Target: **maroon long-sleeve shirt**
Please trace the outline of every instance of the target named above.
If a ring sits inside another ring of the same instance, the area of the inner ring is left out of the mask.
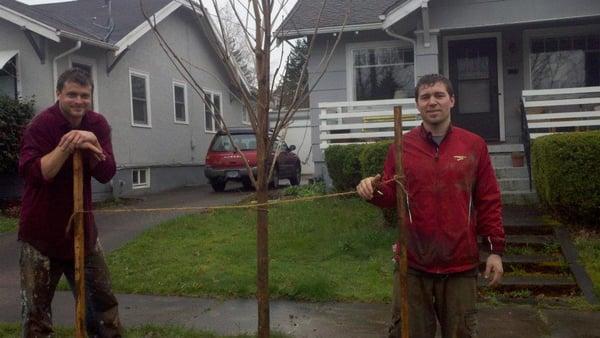
[[[60,170],[54,178],[47,180],[43,177],[41,169],[41,158],[55,149],[63,135],[73,129],[62,113],[57,103],[37,115],[27,127],[24,133],[20,150],[19,171],[25,182],[22,204],[18,238],[32,245],[44,255],[55,258],[73,259],[73,231],[66,233],[68,222],[73,210],[73,183],[72,156],[67,159]],[[92,170],[90,166],[91,154],[86,151],[83,152],[84,182],[84,210],[92,210],[91,195],[91,180],[92,176],[102,183],[106,183],[114,176],[116,169],[110,136],[110,128],[105,118],[96,112],[88,111],[84,116],[79,127],[74,129],[90,131],[95,134],[106,156],[105,160],[97,163]],[[92,213],[86,213],[84,218],[85,222],[85,251],[93,247],[97,237],[97,231]]]

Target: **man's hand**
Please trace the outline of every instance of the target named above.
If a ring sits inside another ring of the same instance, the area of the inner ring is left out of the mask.
[[[366,200],[371,200],[375,191],[381,180],[381,176],[379,173],[377,176],[364,178],[357,186],[356,189],[357,192],[360,197]]]
[[[491,279],[488,284],[488,286],[493,286],[497,285],[500,281],[502,277],[503,273],[503,268],[501,256],[494,254],[490,254],[487,260],[486,265],[486,269],[484,273],[484,278],[489,280],[491,275]]]
[[[96,160],[101,161],[105,160],[106,156],[105,156],[101,147],[94,133],[88,131],[78,130],[73,130],[62,136],[58,146],[65,151],[69,151],[71,154],[75,149],[90,150]]]

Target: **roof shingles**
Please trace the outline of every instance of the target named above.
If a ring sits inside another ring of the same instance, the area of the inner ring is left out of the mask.
[[[319,28],[328,27],[337,27],[342,26],[346,13],[348,13],[348,19],[345,25],[356,25],[374,23],[380,23],[379,15],[386,13],[391,7],[398,3],[402,3],[405,0],[299,0],[279,29],[281,32],[292,32],[304,29],[314,29],[318,22]],[[319,21],[319,14],[322,8],[323,12]],[[324,7],[323,6],[324,1],[326,1]]]
[[[60,3],[37,5],[27,5],[14,0],[0,0],[0,5],[8,8],[59,30],[96,40],[102,41],[109,31],[96,25],[105,25],[108,15],[108,11],[105,5],[105,0],[82,0]],[[112,5],[112,15],[115,27],[107,42],[113,45],[135,28],[144,22],[139,0],[113,0]],[[146,13],[155,13],[171,2],[171,0],[142,0]]]

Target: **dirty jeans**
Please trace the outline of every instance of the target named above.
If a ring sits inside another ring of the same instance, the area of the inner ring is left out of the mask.
[[[409,269],[408,276],[409,336],[413,338],[434,338],[436,333],[436,317],[440,324],[443,338],[466,338],[477,337],[476,300],[477,270],[454,274],[436,275]],[[389,337],[401,337],[401,320],[400,316],[401,302],[398,278],[398,271],[397,266],[394,273],[392,308],[392,324],[389,329]]]
[[[64,274],[72,290],[74,290],[74,262],[70,260],[61,260],[45,256],[28,243],[22,242],[20,263],[21,271],[21,289],[23,337],[49,337],[53,335],[51,305],[55,290],[60,277]],[[85,258],[86,317],[86,328],[89,337],[122,337],[122,330],[118,313],[118,303],[111,289],[109,274],[100,243],[96,242],[94,249]]]

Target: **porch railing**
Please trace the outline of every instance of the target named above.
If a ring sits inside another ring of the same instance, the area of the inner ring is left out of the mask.
[[[600,129],[600,86],[590,87],[532,90],[523,90],[521,99],[522,131],[530,182],[530,190],[532,186],[531,174],[531,140],[546,135],[563,132],[593,130]]]
[[[404,132],[422,124],[416,108],[414,98],[391,99],[385,100],[363,101],[325,102],[319,104],[320,113],[319,117],[320,123],[320,148],[324,149],[333,144],[341,145],[359,143],[367,143],[394,138],[393,111],[394,106],[402,106]]]
[[[527,124],[531,139],[550,134],[562,132],[600,129],[600,87],[583,87],[581,88],[569,88],[537,90],[525,90],[522,94],[523,106],[525,111]]]

